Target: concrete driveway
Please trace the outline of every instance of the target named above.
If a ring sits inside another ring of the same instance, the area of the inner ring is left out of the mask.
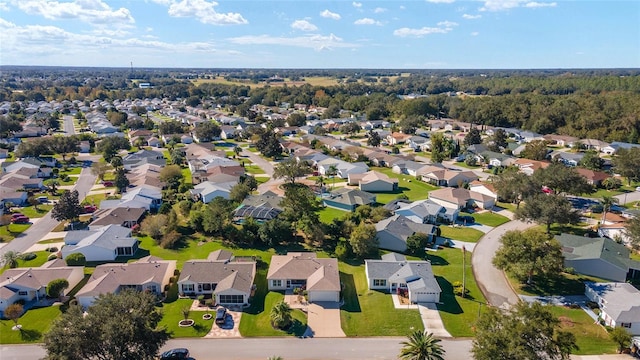
[[[452,337],[445,328],[440,315],[435,304],[433,303],[419,303],[418,306],[419,311],[425,330],[431,333],[436,337],[441,338],[448,338]]]
[[[310,303],[307,308],[307,329],[304,336],[317,338],[318,337],[344,337],[346,336],[341,327],[340,312],[339,302],[318,302],[314,303]]]

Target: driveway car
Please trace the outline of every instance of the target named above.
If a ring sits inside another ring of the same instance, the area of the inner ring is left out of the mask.
[[[226,308],[223,307],[219,307],[216,311],[215,323],[218,325],[224,325],[226,321],[227,315],[228,315],[227,312]]]
[[[27,217],[23,215],[23,216],[16,217],[11,219],[11,221],[15,224],[26,224],[30,222],[30,219]]]
[[[175,348],[177,349],[172,349],[165,352],[160,355],[159,359],[162,360],[185,359],[189,359],[189,350],[185,348]]]
[[[21,217],[27,217],[24,214],[20,213],[13,213],[11,217],[13,219],[15,219]]]

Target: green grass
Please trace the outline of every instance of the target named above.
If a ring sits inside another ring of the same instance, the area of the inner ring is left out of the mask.
[[[386,193],[376,193],[378,203],[385,204],[397,198],[401,194],[406,195],[410,201],[414,201],[428,198],[428,193],[439,188],[430,184],[417,180],[412,176],[401,174],[394,174],[390,168],[380,168],[376,167],[371,169],[385,174],[392,178],[396,178],[399,179],[398,190],[394,192]]]
[[[345,216],[348,212],[335,208],[329,207],[325,207],[318,211],[319,216],[321,221],[324,223],[328,224],[332,222],[334,218],[341,218]]]
[[[484,234],[484,233],[476,229],[465,227],[440,226],[441,234],[442,237],[468,242],[477,242]]]
[[[184,180],[184,183],[187,184],[192,184],[192,175],[190,170],[188,167],[186,168],[181,169]]]
[[[190,327],[180,327],[178,324],[179,321],[184,319],[181,309],[184,307],[190,307],[193,301],[190,299],[178,299],[171,302],[163,303],[161,309],[163,316],[159,325],[165,327],[171,332],[173,337],[202,337],[210,331],[214,323],[214,320],[203,320],[201,316],[207,312],[204,311],[191,311],[189,318],[195,321],[194,325]]]
[[[71,176],[65,181],[63,181],[59,178],[58,177],[59,184],[60,186],[73,185],[78,181],[78,177]]]
[[[586,197],[600,199],[604,197],[605,196],[613,196],[625,193],[627,191],[623,191],[619,189],[615,190],[597,189],[597,191],[591,194],[585,194],[584,196]]]
[[[483,167],[481,165],[471,166],[467,164],[463,161],[464,162],[456,162],[455,165],[461,167],[469,169],[479,169]]]
[[[266,183],[266,182],[270,180],[270,177],[260,176],[255,177],[255,178],[258,184]]]
[[[48,213],[53,207],[53,205],[38,205],[38,209],[37,209],[33,206],[29,206],[20,208],[19,212],[30,218],[38,218],[42,217]]]
[[[307,324],[307,319],[305,314],[301,311],[296,309],[292,310],[293,324],[286,330],[275,329],[271,326],[270,317],[270,311],[276,304],[284,299],[284,295],[279,292],[267,291],[266,266],[264,263],[256,274],[255,283],[257,287],[256,293],[251,302],[251,306],[245,310],[242,316],[239,329],[242,336],[246,337],[265,336],[284,336],[289,335],[302,336],[306,330]]]
[[[599,325],[594,323],[593,319],[586,314],[582,309],[572,309],[565,307],[553,306],[550,311],[561,320],[561,326],[562,330],[569,331],[575,335],[579,349],[573,353],[579,355],[585,355],[612,354],[617,352],[616,344],[610,340],[608,333]]]
[[[82,170],[82,168],[80,167],[68,167],[66,171],[64,170],[59,171],[59,175],[65,174],[70,175],[80,175]]]
[[[265,174],[265,171],[257,165],[253,164],[249,165],[245,165],[244,167],[246,172],[250,174]]]
[[[516,205],[511,203],[499,202],[496,203],[497,206],[508,210],[512,212],[515,212],[516,208]]]
[[[14,224],[12,223],[5,226],[0,226],[0,237],[3,242],[8,242],[12,240],[17,236],[28,229],[32,224]]]
[[[13,321],[7,320],[0,320],[0,344],[10,344],[31,343],[42,342],[42,337],[49,329],[53,320],[61,314],[60,306],[52,306],[27,310],[17,322],[22,325],[22,331],[14,331],[10,328],[14,325]]]
[[[424,329],[418,309],[395,309],[390,294],[368,289],[364,265],[355,266],[340,262],[339,265],[341,281],[344,285],[343,293],[344,303],[341,309],[341,322],[343,330],[347,336],[405,336],[412,331]]]
[[[51,239],[38,241],[38,244],[47,244],[63,242],[64,240],[64,238],[53,238],[55,239]]]
[[[580,236],[584,236],[586,233],[590,233],[592,231],[588,227],[589,225],[585,223],[579,223],[574,225],[572,224],[561,224],[553,223],[550,228],[550,232],[553,234],[558,234],[567,233]],[[539,225],[539,228],[545,231],[547,230],[546,225]]]
[[[51,253],[50,253],[46,251],[38,251],[34,253],[37,255],[34,259],[27,261],[23,260],[19,260],[18,263],[18,267],[39,267],[46,262],[48,257]]]
[[[538,296],[563,295],[579,295],[584,294],[585,289],[584,282],[607,282],[609,281],[595,277],[577,274],[560,273],[562,274],[556,279],[546,279],[534,277],[532,284],[529,285],[521,283],[510,275],[507,276],[508,279],[512,287],[517,293],[525,295]]]
[[[105,194],[95,194],[86,196],[82,203],[87,204],[92,204],[99,205],[102,200],[115,199],[120,199],[122,195],[118,194],[115,194],[115,188],[112,188],[111,191],[106,190]],[[104,195],[108,193],[112,195],[106,196]]]
[[[439,304],[437,306],[446,329],[453,337],[470,337],[474,335],[473,327],[477,319],[479,314],[485,307],[486,301],[479,289],[474,279],[471,264],[471,255],[467,252],[465,266],[465,286],[467,290],[467,294],[465,298],[457,296],[453,293],[453,288],[452,284],[457,281],[463,282],[463,264],[462,257],[463,253],[460,249],[446,248],[435,252],[429,252],[427,258],[432,264],[434,273],[442,291]]]
[[[460,215],[465,215],[473,217],[477,223],[493,227],[496,227],[510,221],[507,217],[491,212],[485,211],[485,212],[470,214],[462,212],[461,211]]]

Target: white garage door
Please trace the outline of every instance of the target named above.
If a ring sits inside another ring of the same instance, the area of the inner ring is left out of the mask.
[[[335,291],[310,291],[309,294],[309,301],[313,302],[326,301],[335,301],[335,302],[339,301],[339,293]]]
[[[418,292],[413,294],[414,300],[414,301],[419,302],[437,302],[439,301],[438,296],[437,294],[420,292]]]

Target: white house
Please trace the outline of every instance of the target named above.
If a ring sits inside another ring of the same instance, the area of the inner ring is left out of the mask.
[[[341,289],[337,259],[333,258],[317,258],[316,253],[306,252],[290,252],[286,255],[273,255],[267,276],[268,289],[274,291],[298,288],[304,288],[308,294],[308,301],[313,302],[323,301],[338,302],[340,299],[340,289]]]
[[[399,290],[407,290],[407,294],[411,303],[436,303],[440,302],[441,289],[433,273],[430,261],[407,261],[403,255],[392,253],[382,255],[382,260],[373,260],[369,259],[365,260],[365,269],[369,290],[381,290],[393,293]]]
[[[118,225],[112,225],[114,224],[101,227],[95,230],[80,230],[67,232],[64,239],[65,244],[61,250],[62,256],[66,259],[70,254],[77,253],[82,253],[85,257],[87,261],[113,261],[119,256],[131,257],[137,252],[139,242],[137,238],[131,237],[131,229]]]
[[[585,295],[592,301],[598,304],[601,311],[598,317],[604,321],[605,325],[612,327],[621,327],[625,329],[632,335],[640,335],[640,291],[632,285],[628,283],[595,283],[587,282],[585,285]]]
[[[233,182],[217,183],[210,181],[205,181],[194,186],[194,188],[190,190],[191,195],[198,200],[199,200],[206,204],[208,203],[217,197],[221,197],[225,199],[229,199],[231,188],[237,184],[237,181]]]

